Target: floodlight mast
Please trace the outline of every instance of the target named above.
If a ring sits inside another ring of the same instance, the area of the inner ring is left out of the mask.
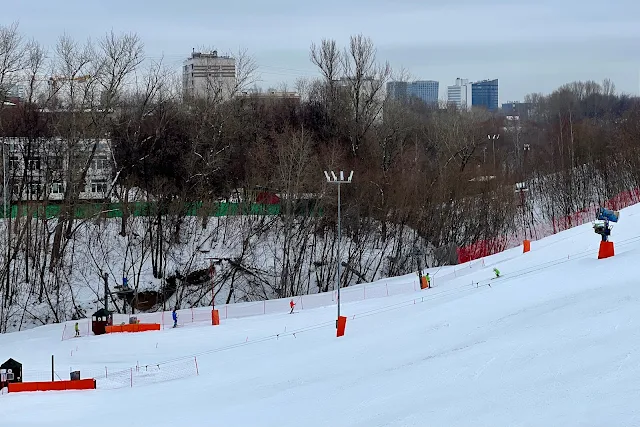
[[[347,184],[352,182],[353,174],[351,170],[347,180],[345,180],[343,171],[339,171],[339,180],[334,171],[329,171],[331,172],[323,171],[328,184],[337,184],[338,189],[337,194],[337,232],[338,236],[337,253],[337,275],[336,279],[337,299],[337,315],[339,320],[340,316],[340,289],[341,267],[341,188],[341,184]],[[336,329],[338,325],[338,319],[336,321]]]
[[[492,141],[493,161],[494,165],[494,169],[496,168],[496,164],[495,145],[495,141],[501,136],[498,134],[492,134],[494,135],[489,134],[488,136],[487,134],[488,139]]]

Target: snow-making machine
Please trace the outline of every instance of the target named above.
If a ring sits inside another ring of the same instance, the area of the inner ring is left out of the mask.
[[[600,207],[596,212],[596,220],[593,224],[594,232],[601,235],[603,242],[607,242],[609,237],[611,233],[611,229],[610,222],[618,223],[619,215],[619,211],[615,211]]]
[[[600,207],[596,212],[596,220],[593,224],[594,232],[602,237],[599,248],[598,259],[608,258],[614,256],[614,247],[613,242],[609,241],[609,237],[611,234],[611,227],[610,223],[617,223],[619,218],[619,211],[615,211]]]

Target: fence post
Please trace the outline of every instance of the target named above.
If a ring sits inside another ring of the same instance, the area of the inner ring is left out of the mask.
[[[133,385],[133,368],[130,368],[130,386],[132,389]]]
[[[194,359],[196,370],[196,375],[199,375],[198,365],[197,361],[197,357],[195,356],[194,355]]]
[[[105,367],[105,378],[108,378],[108,370],[106,366]]]

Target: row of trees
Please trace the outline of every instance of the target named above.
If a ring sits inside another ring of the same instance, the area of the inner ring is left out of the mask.
[[[552,216],[562,216],[638,186],[640,157],[636,142],[640,132],[640,108],[636,98],[616,94],[612,83],[571,83],[548,95],[530,94],[531,111],[528,117],[513,121],[485,111],[457,111],[452,107],[440,109],[414,101],[394,102],[385,98],[384,88],[393,73],[388,63],[381,61],[370,38],[354,35],[346,47],[325,39],[310,47],[310,59],[321,76],[295,82],[300,101],[245,95],[256,81],[257,65],[244,51],[236,55],[238,77],[232,86],[197,99],[184,100],[177,75],[161,62],[145,61],[143,46],[137,35],[108,33],[98,42],[79,43],[64,35],[51,53],[34,41],[26,41],[16,25],[0,27],[0,92],[15,83],[27,83],[26,101],[0,106],[0,138],[21,137],[23,165],[38,152],[45,163],[62,161],[64,177],[32,168],[13,169],[4,161],[10,197],[16,199],[36,174],[43,184],[42,199],[46,199],[48,185],[60,179],[66,183],[60,198],[61,214],[55,218],[24,216],[3,221],[6,238],[0,257],[0,332],[34,321],[44,323],[87,314],[87,304],[100,294],[99,275],[106,270],[114,283],[126,275],[136,290],[164,290],[168,282],[207,267],[207,256],[226,258],[214,280],[220,303],[332,290],[336,279],[335,195],[323,178],[322,170],[355,170],[353,184],[343,187],[343,284],[408,273],[422,267],[456,262],[456,248],[481,240],[497,240],[503,246],[525,237],[541,237]],[[108,197],[122,204],[123,218],[105,221],[102,215],[80,220],[72,213],[83,202],[80,193],[102,144],[107,144],[111,171]],[[213,205],[238,191],[249,204],[255,191],[270,191],[280,196],[280,216],[249,215],[208,218]],[[196,305],[211,304],[211,283],[182,280],[166,304]],[[146,217],[133,216],[131,202],[142,199],[154,201]],[[185,203],[202,202],[201,218],[188,217]],[[530,189],[524,197],[513,191],[517,182]],[[30,210],[51,202],[43,201],[22,204]],[[55,149],[42,147],[56,138]]]

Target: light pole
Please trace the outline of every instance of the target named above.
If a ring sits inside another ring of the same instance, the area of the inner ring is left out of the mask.
[[[212,319],[212,325],[216,326],[220,324],[219,313],[215,308],[215,286],[214,281],[216,270],[214,263],[220,265],[224,261],[231,261],[231,258],[211,257],[205,257],[210,260],[209,268],[208,272],[210,277],[211,282],[212,300],[212,313],[211,311]]]
[[[339,171],[339,177],[332,171],[329,172],[325,171],[324,173],[328,184],[337,184],[338,189],[337,194],[337,231],[338,235],[337,254],[337,275],[336,279],[337,297],[337,311],[338,319],[340,318],[340,287],[341,265],[341,191],[341,184],[348,184],[352,182],[353,172],[352,170],[346,180],[343,171]],[[338,326],[338,320],[336,322],[336,329]]]
[[[6,222],[7,216],[7,165],[5,155],[5,141],[2,141],[2,153],[3,175],[3,217]]]
[[[215,310],[215,293],[214,278],[216,270],[212,260],[210,260],[209,273],[211,282],[212,292],[212,310]]]
[[[8,266],[10,266],[11,259],[10,258],[10,235],[11,229],[9,221],[7,217],[7,208],[8,200],[7,193],[7,160],[5,154],[5,145],[6,143],[3,137],[2,142],[2,157],[3,179],[3,222],[6,229],[7,252],[6,255],[8,262]],[[0,303],[0,332],[2,332],[2,320],[4,317],[4,312],[5,300]],[[6,274],[6,295],[8,295],[10,284],[10,274]],[[6,330],[5,326],[4,330]]]
[[[495,142],[500,136],[499,134],[495,134],[493,135],[487,135],[488,139],[491,140],[492,140],[493,160],[494,166],[494,172],[496,168],[495,143]]]

